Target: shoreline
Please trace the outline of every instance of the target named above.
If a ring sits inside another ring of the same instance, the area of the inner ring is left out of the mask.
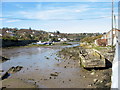
[[[42,47],[30,47],[28,50],[26,47],[22,48],[14,48],[16,49],[11,48],[8,50],[10,51],[5,54],[8,54],[8,56],[13,56],[16,52],[16,54],[13,58],[14,59],[15,57],[15,60],[18,59],[18,54],[20,58],[22,54],[23,55],[27,55],[27,58],[24,60],[15,61],[19,63],[17,64],[19,65],[23,65],[23,69],[21,71],[14,74],[7,78],[5,82],[4,80],[3,83],[3,87],[8,87],[6,88],[13,87],[14,84],[15,86],[15,83],[12,83],[15,79],[19,79],[23,81],[22,83],[26,82],[26,86],[23,87],[28,87],[29,85],[28,86],[29,82],[31,87],[31,84],[36,87],[37,85],[37,88],[74,88],[95,88],[97,87],[93,87],[94,81],[97,81],[93,79],[97,79],[102,71],[96,71],[98,72],[92,71],[86,71],[80,67],[77,60],[68,59],[64,59],[57,56],[59,56],[58,51],[60,51],[64,48],[61,48],[61,46],[50,46],[50,48]],[[51,72],[52,73],[54,74],[55,72],[58,73],[58,76],[51,76]],[[36,59],[31,57],[32,53],[36,58],[36,54],[38,54]],[[9,61],[12,63],[14,63],[16,62],[13,60]],[[28,52],[29,52],[32,51],[31,55],[29,56]],[[26,62],[28,63],[28,65],[24,66]],[[6,81],[11,82],[11,86],[9,82],[8,84]],[[18,80],[17,82],[21,82],[20,83],[22,82]],[[7,50],[3,52],[5,53],[7,51]],[[14,79],[13,81],[9,81],[13,79]],[[21,53],[17,53],[18,52],[20,52],[21,50]],[[11,55],[9,52],[12,52]],[[16,87],[18,87],[17,85],[16,83]],[[30,60],[32,61],[30,62],[27,61],[31,61]],[[8,62],[7,62],[5,63],[10,63]],[[13,64],[12,64],[13,66],[15,65]],[[99,80],[98,78],[97,82]],[[40,49],[41,51],[38,50]],[[45,53],[44,51],[45,49]],[[25,62],[22,62],[23,61]]]
[[[81,65],[80,67],[82,71],[84,79],[85,77],[87,81],[88,80],[91,78],[93,79],[89,85],[87,86],[90,88],[109,88],[110,90],[111,82],[112,67],[111,65],[108,65],[107,68],[102,68],[104,69],[100,68],[102,69],[90,69],[92,70],[84,69]],[[58,53],[60,53],[60,57],[64,58],[65,59],[69,59],[78,60],[81,59],[75,56],[78,56],[78,53],[76,55],[75,52],[80,52],[79,51],[79,47],[72,47],[74,48],[69,48],[63,49],[63,50]],[[99,50],[105,57],[106,58],[107,58],[109,62],[110,63],[106,62],[109,64],[112,63],[114,54],[113,53],[109,54],[106,52],[109,52],[109,50],[105,49],[101,49]],[[107,55],[105,54],[107,53]],[[112,54],[112,57],[111,55]]]

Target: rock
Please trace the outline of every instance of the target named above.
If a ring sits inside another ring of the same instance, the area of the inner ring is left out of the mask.
[[[0,70],[0,72],[4,72],[4,70]]]
[[[103,81],[100,81],[100,83],[103,83]]]
[[[1,90],[7,89],[6,88],[6,87],[2,87]]]
[[[86,76],[82,76],[85,78],[86,78]]]
[[[52,76],[58,76],[58,73],[56,72],[54,73],[49,74]]]
[[[88,87],[91,87],[92,85],[93,84],[89,84]]]
[[[111,86],[111,82],[108,83],[104,85],[110,87]]]
[[[9,60],[11,60],[5,57],[1,56],[0,56],[0,60],[3,62]]]
[[[3,80],[9,77],[10,75],[7,71],[5,74],[1,76],[1,80]]]
[[[34,84],[35,86],[37,82],[35,82]]]
[[[23,67],[22,66],[19,66],[15,67],[14,73],[15,72],[16,72],[20,71]]]
[[[7,72],[9,73],[13,73],[15,69],[15,67],[11,67]]]
[[[95,84],[98,80],[99,79],[97,79],[92,80],[94,81]]]
[[[99,85],[100,84],[100,80],[96,79],[94,83],[94,84]]]
[[[91,75],[94,75],[95,73],[96,72],[92,72]]]
[[[49,59],[47,56],[46,59]]]
[[[23,68],[22,66],[19,66],[15,67],[11,67],[8,71],[8,73],[15,73],[19,71]]]
[[[49,79],[52,79],[52,77],[49,77]]]
[[[64,68],[68,67],[66,66],[65,64]]]

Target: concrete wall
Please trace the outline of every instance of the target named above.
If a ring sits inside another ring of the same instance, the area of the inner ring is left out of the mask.
[[[120,44],[117,43],[116,45],[116,49],[115,56],[113,62],[112,71],[112,75],[111,79],[112,81],[111,88],[119,88],[119,90],[120,90],[120,76],[119,78],[120,72]]]

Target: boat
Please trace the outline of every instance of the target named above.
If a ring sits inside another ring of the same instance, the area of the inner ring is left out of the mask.
[[[80,60],[79,62],[83,68],[99,68],[106,67],[106,59],[105,58],[98,50],[94,49],[83,49],[85,50],[81,50],[79,54]]]

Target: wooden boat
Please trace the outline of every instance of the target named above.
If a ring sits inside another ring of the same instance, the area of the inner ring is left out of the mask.
[[[94,49],[84,49],[86,50],[81,50],[79,54],[80,60],[80,62],[79,63],[83,66],[81,67],[88,68],[97,68],[106,67],[106,61],[104,56],[98,51]]]

